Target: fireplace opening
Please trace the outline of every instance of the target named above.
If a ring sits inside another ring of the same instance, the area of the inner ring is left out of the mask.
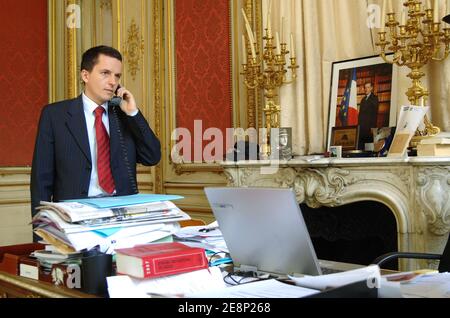
[[[385,253],[397,251],[397,229],[395,217],[388,207],[380,203],[372,201],[362,201],[346,205],[332,208],[326,207],[321,207],[317,209],[310,208],[305,204],[300,205],[301,209],[317,255],[319,259],[358,264],[369,265],[377,257]],[[398,270],[398,265],[395,260],[383,265],[383,268]]]

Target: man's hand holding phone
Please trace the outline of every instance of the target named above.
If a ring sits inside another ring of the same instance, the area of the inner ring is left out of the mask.
[[[122,102],[120,103],[120,107],[127,115],[131,116],[135,115],[137,110],[138,110],[134,97],[131,92],[126,89],[126,88],[122,87],[119,85],[116,91],[116,95],[122,98]]]

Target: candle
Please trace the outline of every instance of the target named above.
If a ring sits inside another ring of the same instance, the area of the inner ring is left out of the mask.
[[[434,18],[433,21],[435,23],[439,23],[439,2],[438,0],[434,0],[434,4],[433,17]]]
[[[426,9],[431,9],[432,8],[431,4],[431,0],[427,0],[426,7]]]
[[[244,20],[246,25],[250,25],[248,20],[246,16],[246,14],[243,8],[241,8],[242,16],[243,14]]]
[[[252,58],[256,58],[256,54],[254,44],[255,43],[250,26],[249,24],[246,24],[246,27],[249,39],[250,45],[251,50]]]
[[[277,55],[281,55],[281,49],[279,35],[277,31],[276,34],[276,53]]]
[[[247,64],[247,55],[246,44],[244,35],[242,35],[242,46],[243,60],[243,64]]]
[[[281,26],[281,43],[284,43],[284,19],[286,18],[282,17]],[[449,1],[450,1],[450,0],[447,0]]]
[[[253,33],[251,29],[250,25],[246,16],[244,9],[242,7],[242,12],[245,22],[246,29],[250,44],[250,46],[252,54],[252,58],[256,58],[256,54],[254,46],[255,41],[254,40]]]
[[[450,13],[450,0],[447,0],[446,5],[445,15],[446,15]]]
[[[387,7],[388,12],[386,13],[392,13],[394,12],[392,7],[392,3],[391,1],[393,0],[387,0],[388,8]]]
[[[271,8],[272,2],[273,1],[269,0],[268,8],[267,21],[267,36],[270,37],[271,37],[271,20],[270,22],[271,16]]]
[[[295,58],[296,57],[295,54],[295,49],[293,35],[291,32],[290,37],[291,53],[291,58]]]
[[[386,11],[385,13],[386,9],[386,0],[383,0],[383,3],[381,15],[381,32],[384,32],[385,30],[385,21]]]
[[[405,9],[403,9],[401,15],[401,21],[400,25],[405,26],[406,24],[406,13]]]

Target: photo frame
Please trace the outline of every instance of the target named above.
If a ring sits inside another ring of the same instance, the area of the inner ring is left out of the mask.
[[[387,63],[378,55],[355,59],[335,62],[332,65],[332,72],[329,105],[329,117],[327,137],[327,150],[329,151],[332,141],[333,128],[347,127],[352,126],[360,126],[358,133],[358,142],[355,149],[364,150],[365,143],[372,142],[372,128],[376,128],[396,125],[397,105],[397,76],[398,70],[397,66]],[[372,90],[369,95],[365,92]],[[392,59],[389,53],[387,58]]]
[[[343,151],[356,150],[358,145],[359,130],[359,126],[355,125],[356,126],[333,127],[332,132],[331,143],[330,148],[336,146],[341,146]]]

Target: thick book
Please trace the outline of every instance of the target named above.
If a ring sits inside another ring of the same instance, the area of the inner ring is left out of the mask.
[[[116,257],[117,273],[131,276],[137,278],[149,278],[172,275],[187,272],[208,268],[208,263],[204,248],[198,248],[190,247],[178,242],[171,243],[147,244],[134,246],[133,248],[116,249]]]
[[[450,145],[450,138],[442,137],[435,137],[433,138],[423,139],[420,144],[443,144]]]

